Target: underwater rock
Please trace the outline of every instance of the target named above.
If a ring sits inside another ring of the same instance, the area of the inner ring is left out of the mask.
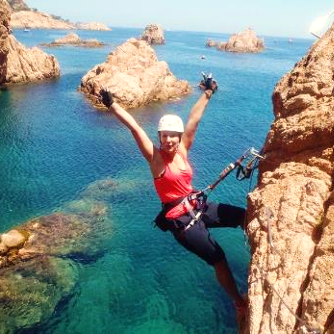
[[[15,230],[12,230],[7,233],[0,235],[1,244],[3,244],[7,249],[16,248],[21,248],[25,242],[26,241],[26,237],[21,233],[17,230],[13,229]]]
[[[2,307],[0,311],[0,334],[15,334],[17,330],[28,329],[47,320],[53,313],[58,303],[65,298],[69,298],[78,278],[77,263],[84,264],[94,262],[104,254],[108,243],[112,235],[112,227],[108,215],[109,211],[104,201],[115,188],[115,183],[109,178],[105,180],[100,180],[90,185],[82,193],[78,200],[69,203],[65,206],[66,212],[56,212],[50,215],[35,218],[7,232],[0,235],[0,300]]]
[[[159,61],[153,48],[144,41],[132,38],[118,47],[108,55],[107,61],[102,64],[97,65],[82,78],[79,91],[84,92],[86,95],[96,106],[106,108],[102,103],[101,91],[103,88],[111,91],[116,102],[127,109],[134,108],[151,103],[155,101],[163,101],[176,98],[190,93],[192,89],[189,83],[183,80],[177,80],[175,76],[171,73],[166,62]]]
[[[75,285],[78,278],[78,274],[76,266],[73,261],[47,256],[38,256],[26,262],[20,262],[14,267],[7,268],[0,271],[0,300],[1,304],[0,313],[0,334],[12,334],[17,333],[17,329],[25,329],[45,321],[51,316],[60,300],[69,296]]]
[[[104,179],[96,181],[88,185],[85,190],[80,193],[80,197],[92,199],[99,201],[107,200],[105,199],[110,196],[113,192],[118,190],[117,189],[121,186],[116,181],[109,177]]]

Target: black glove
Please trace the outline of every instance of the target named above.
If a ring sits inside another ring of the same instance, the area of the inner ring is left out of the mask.
[[[209,74],[208,75],[203,72],[202,71],[203,79],[200,84],[200,87],[205,90],[211,90],[213,94],[218,88],[218,85],[216,81],[212,78],[212,74],[211,73]]]
[[[102,103],[109,109],[111,105],[112,105],[114,101],[113,100],[112,93],[108,90],[103,88],[102,90],[101,88],[100,94],[102,99]]]

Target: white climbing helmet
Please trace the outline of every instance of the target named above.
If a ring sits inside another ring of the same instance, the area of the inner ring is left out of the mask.
[[[184,131],[184,127],[182,119],[178,116],[169,114],[164,116],[160,119],[158,126],[158,131],[171,131],[181,133],[185,132]]]

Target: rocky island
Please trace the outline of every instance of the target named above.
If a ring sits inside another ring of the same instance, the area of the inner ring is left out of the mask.
[[[211,39],[206,42],[206,47],[216,47],[217,50],[230,52],[243,53],[255,53],[263,51],[265,47],[264,39],[259,38],[253,30],[248,27],[246,30],[240,33],[232,35],[227,42],[217,42]]]
[[[76,29],[81,30],[87,30],[104,31],[111,31],[112,29],[105,25],[105,24],[97,22],[79,23],[81,22],[74,24],[76,25]]]
[[[58,62],[54,56],[46,54],[40,49],[36,47],[31,48],[27,48],[16,40],[14,36],[11,34],[10,25],[10,18],[11,10],[6,1],[2,1],[0,4],[0,30],[1,34],[0,45],[0,85],[4,85],[42,80],[57,77],[60,75],[60,70]]]
[[[189,83],[183,80],[177,80],[170,71],[166,62],[159,61],[152,47],[145,41],[133,38],[127,41],[118,47],[108,55],[107,61],[94,67],[82,78],[79,90],[83,92],[96,106],[103,107],[100,93],[103,87],[110,90],[114,96],[115,101],[126,108],[134,108],[148,104],[154,101],[163,101],[176,98],[190,93],[192,89]]]
[[[151,25],[147,25],[141,37],[141,39],[146,41],[151,45],[165,44],[164,32],[161,26],[157,24],[149,24]]]
[[[50,43],[42,43],[41,46],[52,47],[56,47],[60,46],[69,45],[81,47],[87,47],[91,48],[102,47],[106,44],[95,39],[82,40],[77,34],[71,33],[65,36],[65,37],[57,39]]]
[[[334,51],[334,24],[320,40],[315,42],[309,52],[279,81],[272,96],[275,119],[269,132],[262,152],[265,156],[259,167],[259,182],[255,190],[249,195],[248,208],[248,224],[247,229],[250,240],[252,257],[249,275],[249,294],[250,304],[249,325],[244,327],[243,333],[334,333],[334,247],[334,111],[334,64],[332,60]]]

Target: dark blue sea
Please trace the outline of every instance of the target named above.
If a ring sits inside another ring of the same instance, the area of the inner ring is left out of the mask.
[[[58,211],[77,198],[78,194],[94,183],[110,178],[118,183],[123,190],[106,199],[110,212],[110,223],[113,232],[101,256],[78,267],[78,281],[70,298],[63,302],[47,321],[31,329],[28,333],[49,334],[135,334],[205,334],[237,332],[233,303],[218,285],[212,268],[179,246],[170,235],[152,227],[151,222],[161,207],[154,191],[149,169],[137,148],[128,130],[118,123],[113,115],[96,110],[81,92],[77,91],[81,78],[94,66],[105,61],[108,53],[131,37],[138,37],[143,30],[114,28],[109,32],[77,31],[82,39],[95,38],[106,43],[105,47],[98,49],[72,47],[42,48],[48,53],[54,54],[60,63],[61,75],[59,79],[34,84],[13,86],[2,90],[0,96],[0,234],[32,218]],[[305,54],[312,44],[312,40],[294,39],[292,43],[286,38],[265,37],[266,50],[258,54],[240,54],[219,52],[214,48],[206,48],[205,44],[209,37],[217,41],[227,40],[228,35],[212,33],[165,31],[166,44],[154,47],[159,59],[167,62],[171,71],[177,78],[189,81],[195,87],[192,94],[176,102],[156,104],[129,111],[157,144],[156,128],[159,118],[167,112],[178,113],[185,121],[192,106],[200,95],[197,85],[201,79],[201,72],[212,72],[219,85],[219,90],[213,97],[201,122],[190,157],[194,170],[194,186],[200,189],[213,182],[224,167],[236,159],[250,146],[261,149],[273,119],[271,96],[276,84]],[[247,277],[250,254],[243,232],[239,229],[217,229],[211,232],[224,249],[240,290],[247,292]],[[232,173],[210,196],[210,201],[220,201],[245,207],[247,194],[256,184],[256,180],[239,182]],[[13,33],[19,41],[30,47],[65,36],[69,31],[47,30],[34,30],[27,32],[17,30]]]

